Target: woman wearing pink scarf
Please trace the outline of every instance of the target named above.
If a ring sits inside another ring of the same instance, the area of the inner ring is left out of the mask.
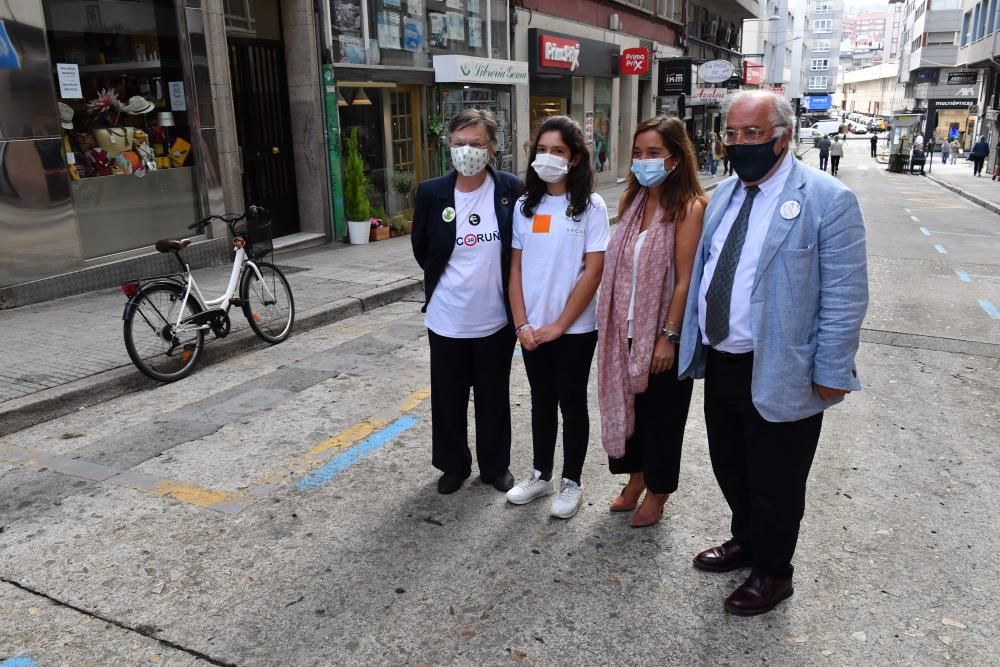
[[[681,120],[659,116],[641,123],[634,135],[632,173],[620,206],[620,222],[606,252],[598,312],[598,373],[603,445],[608,453],[611,473],[630,475],[628,483],[611,506],[611,512],[634,511],[631,527],[645,527],[658,523],[669,495],[677,489],[682,441],[691,396],[693,380],[678,380],[675,358],[695,254],[700,239],[706,200],[698,179],[695,153]]]

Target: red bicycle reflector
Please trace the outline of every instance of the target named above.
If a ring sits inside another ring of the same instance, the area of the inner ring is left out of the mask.
[[[130,281],[121,285],[121,291],[129,298],[131,298],[137,294],[139,290],[139,283],[134,281]]]

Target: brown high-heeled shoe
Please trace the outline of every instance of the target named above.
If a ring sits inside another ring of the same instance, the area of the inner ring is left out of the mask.
[[[660,521],[666,503],[669,498],[669,494],[652,494],[647,491],[642,506],[632,516],[630,524],[632,528],[642,528],[654,525]],[[654,511],[650,511],[646,508],[647,500],[654,504],[658,495],[665,496],[662,504]]]
[[[622,490],[619,496],[610,504],[610,512],[626,512],[633,511],[637,506],[640,498],[645,488],[644,480],[638,476],[629,479],[629,482]],[[637,487],[638,491],[634,495],[629,492],[630,487]],[[643,481],[635,481],[641,479]]]

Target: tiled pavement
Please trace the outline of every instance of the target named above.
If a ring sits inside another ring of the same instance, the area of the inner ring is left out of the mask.
[[[107,289],[0,312],[0,404],[130,364],[124,345],[122,333],[122,314],[126,299],[118,289]],[[351,246],[337,241],[321,247],[277,255],[276,262],[287,274],[299,313],[408,278],[421,278],[421,273],[412,256],[409,237],[405,236],[362,246]],[[231,266],[220,266],[195,271],[195,278],[208,298],[224,292]],[[599,189],[614,220],[624,183]],[[230,310],[233,332],[248,328],[240,310]],[[703,176],[706,189],[723,179]]]

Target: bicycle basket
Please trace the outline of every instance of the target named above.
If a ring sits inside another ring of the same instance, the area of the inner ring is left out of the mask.
[[[262,258],[273,251],[272,230],[270,214],[263,209],[257,209],[251,208],[246,217],[236,228],[236,233],[244,237],[246,241],[245,249],[248,257],[257,260]]]

